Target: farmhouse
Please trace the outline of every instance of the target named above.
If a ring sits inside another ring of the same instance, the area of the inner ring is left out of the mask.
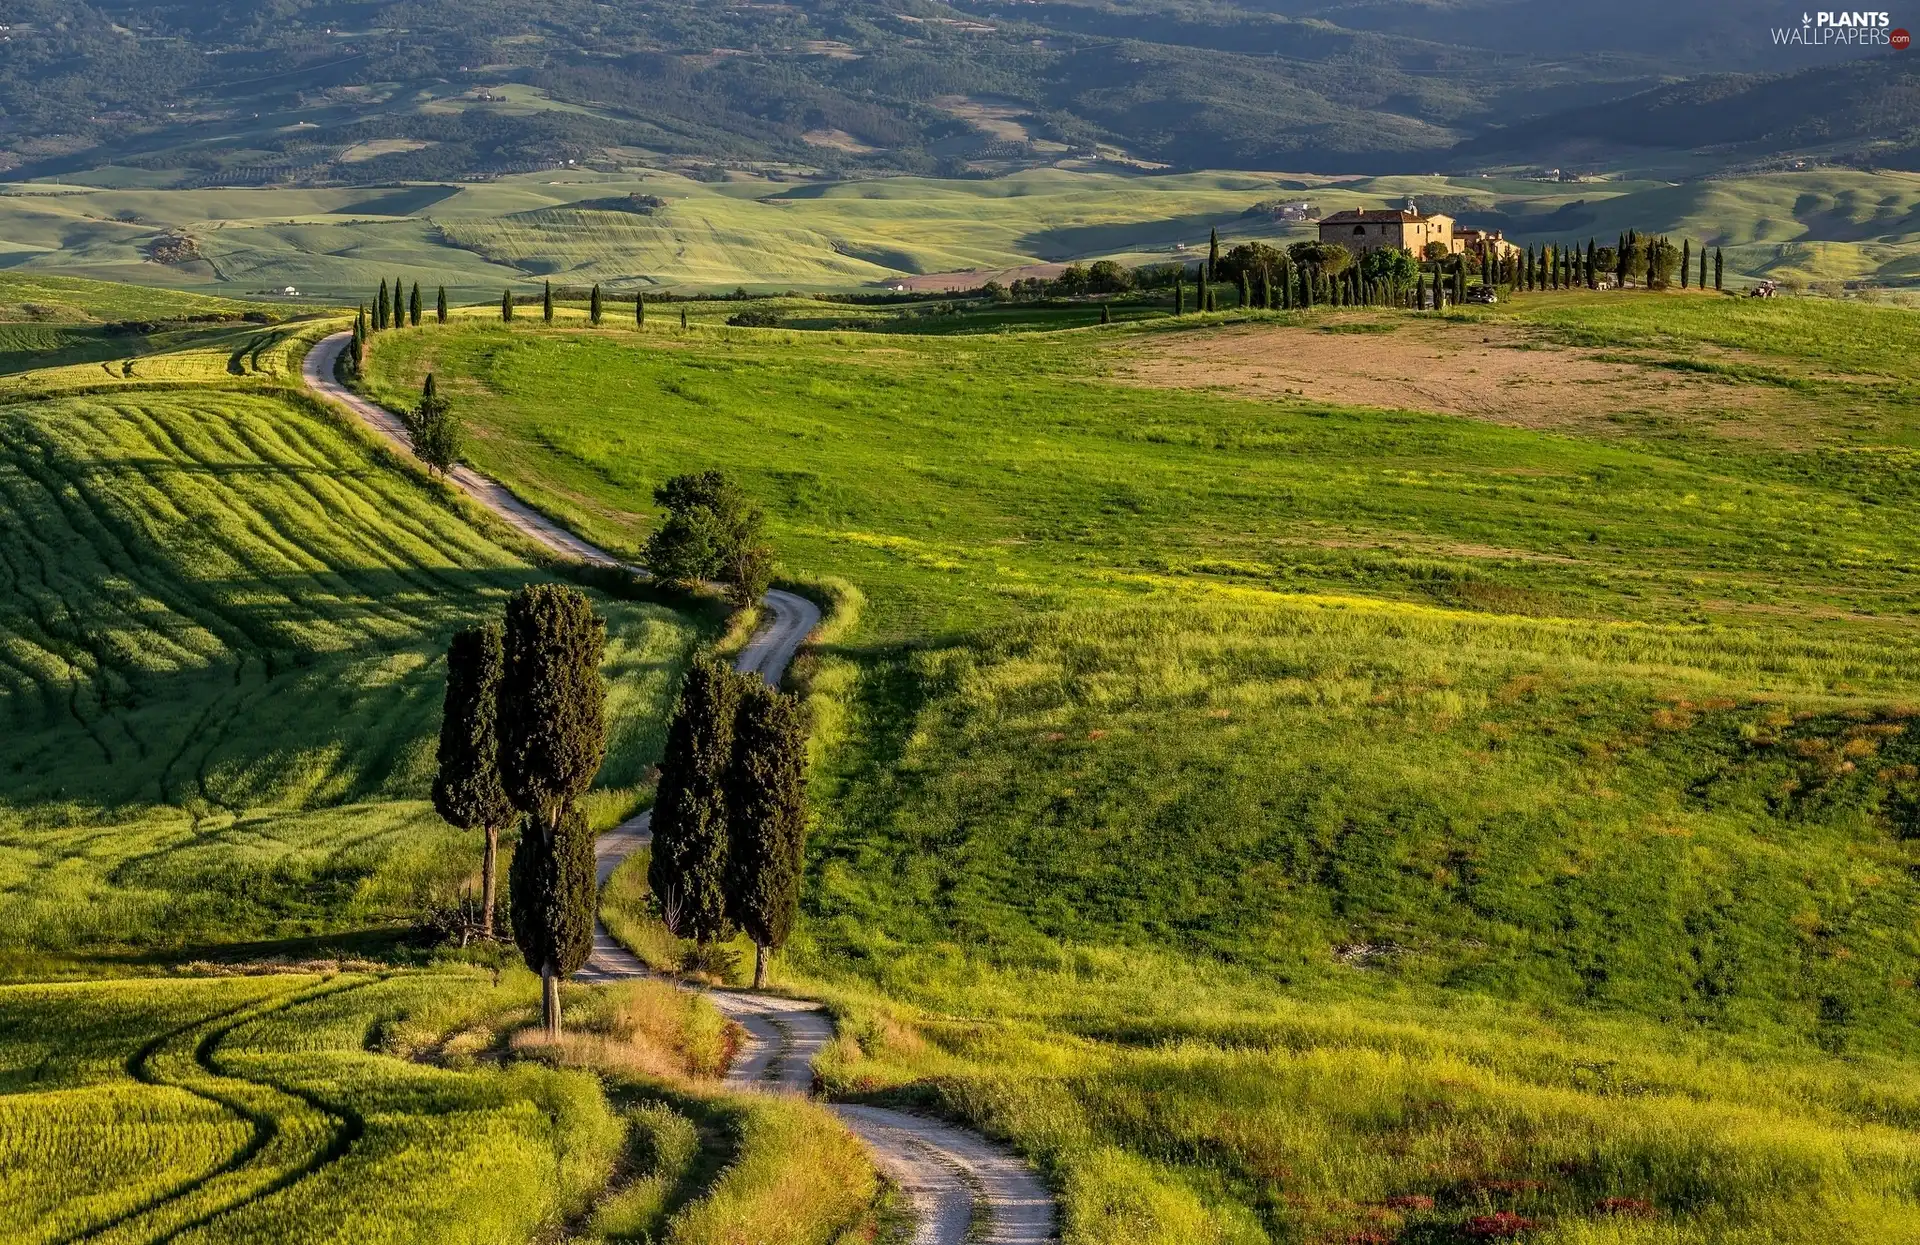
[[[1423,257],[1429,246],[1438,243],[1450,254],[1459,250],[1452,217],[1441,214],[1423,214],[1410,199],[1406,208],[1383,210],[1346,210],[1323,218],[1319,223],[1319,240],[1324,243],[1337,243],[1355,254],[1395,247]]]
[[[1456,230],[1455,237],[1460,252],[1476,259],[1485,253],[1496,261],[1503,260],[1518,250],[1516,245],[1504,239],[1503,232],[1498,230],[1486,230],[1470,227],[1463,227]]]

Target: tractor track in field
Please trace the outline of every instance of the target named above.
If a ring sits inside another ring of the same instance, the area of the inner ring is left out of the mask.
[[[849,1104],[827,1104],[869,1148],[878,1166],[903,1190],[912,1205],[916,1224],[911,1245],[1042,1245],[1057,1238],[1057,1212],[1051,1194],[1026,1162],[977,1134],[948,1123],[890,1108]],[[831,1018],[815,1003],[741,990],[716,989],[705,992],[718,1009],[745,1029],[749,1040],[725,1078],[733,1089],[810,1095],[814,1086],[813,1060],[836,1036]],[[554,554],[598,566],[634,570],[517,498],[501,484],[461,465],[448,474],[452,484],[526,537]],[[777,685],[797,652],[820,621],[819,608],[800,596],[773,589],[763,599],[763,623],[736,660],[736,668]],[[395,414],[339,385],[334,370],[351,336],[343,331],[317,342],[302,361],[301,376],[309,391],[345,407],[404,458],[412,458],[407,430]],[[596,923],[593,953],[577,980],[602,983],[652,974],[648,967]],[[596,844],[597,873],[602,884],[631,852],[651,843],[650,813],[643,813],[600,837]]]
[[[62,1238],[59,1245],[96,1241],[134,1227],[144,1218],[160,1215],[224,1177],[242,1176],[281,1134],[280,1120],[239,1095],[169,1076],[159,1070],[155,1061],[178,1041],[197,1035],[190,1056],[197,1071],[208,1078],[291,1099],[331,1121],[327,1142],[279,1173],[264,1177],[258,1186],[236,1190],[218,1204],[171,1225],[157,1224],[148,1229],[151,1245],[161,1245],[295,1184],[345,1156],[364,1133],[364,1121],[357,1113],[321,1102],[306,1093],[221,1069],[217,1055],[222,1042],[243,1025],[371,984],[373,980],[331,981],[242,1004],[185,1024],[146,1043],[126,1062],[129,1075],[143,1084],[173,1088],[213,1104],[247,1122],[253,1130],[247,1142],[220,1164],[121,1214]]]

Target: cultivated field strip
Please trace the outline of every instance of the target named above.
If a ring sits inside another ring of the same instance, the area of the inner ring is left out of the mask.
[[[579,1141],[611,1126],[591,1077],[542,1067],[458,1072],[382,1054],[382,1036],[394,1020],[428,1015],[454,1025],[475,1006],[498,1005],[475,975],[349,976],[150,980],[0,988],[0,1239],[43,1245],[77,1243],[246,1245],[526,1239],[602,1160]],[[165,1016],[173,1021],[157,1038],[143,1036]],[[29,1030],[13,1022],[30,1014],[37,1024]]]
[[[220,751],[230,731],[269,691],[321,675],[334,686],[387,687],[432,660],[434,638],[523,573],[519,559],[480,535],[406,480],[376,468],[361,447],[328,421],[266,396],[226,392],[150,392],[29,402],[0,410],[0,503],[20,519],[0,539],[0,716],[50,752],[77,750],[115,772],[104,798],[225,803],[259,795],[227,788],[247,775],[221,773]],[[396,752],[419,724],[410,717],[385,740],[370,740],[374,754]]]

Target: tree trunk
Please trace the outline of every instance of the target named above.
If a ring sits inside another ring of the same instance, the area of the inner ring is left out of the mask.
[[[755,948],[756,953],[753,986],[755,990],[765,989],[768,948],[764,945],[756,943]]]
[[[542,968],[542,1004],[544,1033],[548,1040],[557,1040],[561,1033],[561,1022],[560,981],[552,963],[548,961]]]
[[[485,939],[492,940],[495,934],[495,897],[498,841],[499,835],[498,827],[488,826],[485,830],[486,841],[483,865],[483,897],[482,932]]]

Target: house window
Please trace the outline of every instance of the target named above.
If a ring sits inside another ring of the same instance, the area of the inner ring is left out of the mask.
[[[1354,230],[1354,234],[1357,236],[1364,235],[1365,231],[1365,225],[1357,225]]]

